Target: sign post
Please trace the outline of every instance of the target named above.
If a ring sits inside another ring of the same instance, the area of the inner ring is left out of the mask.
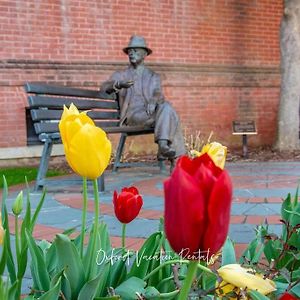
[[[242,139],[243,155],[244,158],[248,158],[248,150],[247,139],[248,135],[255,135],[257,134],[255,121],[233,121],[232,123],[232,127],[233,131],[232,134],[235,135],[242,135]]]

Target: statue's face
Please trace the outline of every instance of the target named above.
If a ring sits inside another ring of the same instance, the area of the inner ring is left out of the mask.
[[[128,50],[128,54],[129,60],[131,64],[138,65],[143,62],[144,59],[147,54],[146,50],[142,48],[131,48],[129,49]]]

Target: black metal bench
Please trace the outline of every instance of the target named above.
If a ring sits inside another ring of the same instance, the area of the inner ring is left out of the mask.
[[[32,132],[27,140],[28,144],[33,144],[42,143],[44,144],[36,181],[35,189],[45,186],[45,178],[48,167],[53,144],[56,143],[61,143],[58,125],[63,109],[64,104],[68,106],[73,102],[79,110],[88,110],[88,114],[94,121],[96,125],[100,127],[107,133],[120,133],[121,135],[117,149],[112,171],[116,171],[122,165],[121,158],[127,136],[147,134],[154,133],[154,128],[147,128],[139,126],[119,126],[120,112],[116,95],[112,94],[110,95],[99,91],[38,83],[29,83],[25,83],[25,90],[28,95],[27,122],[27,132]],[[104,191],[104,174],[99,180],[100,191]]]

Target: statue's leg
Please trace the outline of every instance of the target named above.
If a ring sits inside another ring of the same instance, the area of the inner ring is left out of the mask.
[[[155,141],[159,144],[159,140],[168,140],[168,146],[176,152],[173,157],[177,157],[186,153],[185,149],[184,140],[180,124],[179,118],[176,112],[169,102],[165,102],[158,105],[155,117]],[[168,158],[173,158],[169,156]]]

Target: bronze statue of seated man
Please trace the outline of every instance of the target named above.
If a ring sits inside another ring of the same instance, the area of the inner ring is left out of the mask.
[[[144,65],[144,60],[146,56],[151,54],[152,50],[148,48],[144,38],[139,36],[132,36],[127,47],[122,50],[128,55],[130,64],[126,69],[113,73],[109,80],[103,83],[100,90],[109,93],[118,93],[119,102],[121,113],[121,126],[132,125],[142,125],[150,127],[154,127],[154,133],[155,141],[158,145],[158,160],[173,159],[185,153],[184,140],[178,115],[169,102],[165,100],[161,86],[161,80],[159,75]]]

